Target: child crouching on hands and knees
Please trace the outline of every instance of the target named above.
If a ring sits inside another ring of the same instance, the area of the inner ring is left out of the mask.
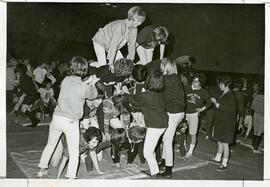
[[[121,128],[111,129],[111,142],[112,146],[111,151],[112,160],[116,167],[120,168],[120,151],[127,149],[128,149],[128,153],[127,164],[132,167],[132,164],[137,154],[139,155],[141,163],[145,162],[145,158],[143,156],[143,150],[139,148],[139,143],[143,142],[145,138],[146,130],[146,128],[137,126],[132,126],[134,127],[130,127],[126,132],[124,128]]]
[[[87,159],[91,159],[98,174],[104,174],[104,172],[101,172],[99,167],[99,163],[97,157],[96,151],[95,149],[99,143],[102,139],[102,134],[100,130],[98,128],[94,127],[89,127],[84,133],[82,129],[80,133],[80,138],[79,151],[81,154],[87,152],[88,155],[86,157],[85,163],[87,171],[91,171],[92,170],[92,166],[91,162],[87,161]],[[69,152],[67,144],[66,136],[62,136],[61,141],[63,145],[63,156],[59,166],[57,178],[58,179],[60,178],[62,173],[69,158]]]
[[[88,69],[88,64],[86,59],[82,57],[76,56],[72,58],[72,59],[69,65],[69,74],[64,79],[61,84],[61,88],[56,108],[55,108],[52,120],[50,126],[48,139],[47,144],[43,150],[39,164],[40,171],[38,173],[38,177],[42,177],[48,173],[48,165],[55,148],[62,133],[64,133],[66,137],[69,155],[69,162],[67,170],[66,178],[74,179],[76,178],[79,159],[79,144],[80,140],[79,121],[83,115],[83,107],[86,98],[91,100],[96,98],[98,94],[95,85],[96,81],[92,81],[91,84],[86,84],[82,82],[82,78],[87,75]]]

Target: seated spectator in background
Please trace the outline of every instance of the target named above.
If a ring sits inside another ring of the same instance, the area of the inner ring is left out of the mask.
[[[34,111],[32,111],[32,107],[37,100],[39,99],[39,95],[36,89],[36,87],[34,81],[31,76],[29,72],[27,70],[26,66],[22,64],[18,64],[16,67],[15,72],[16,72],[19,79],[19,99],[18,101],[21,106],[21,111],[30,119],[31,123],[32,124],[28,127],[36,127],[40,120],[37,119],[35,115]],[[14,106],[14,113],[18,112],[16,109],[19,109],[19,107],[15,108]]]
[[[29,58],[25,58],[23,59],[21,60],[23,61],[19,62],[25,65],[27,69],[27,73],[29,76],[34,78],[33,69],[33,65],[32,60],[31,62]]]
[[[60,91],[60,86],[62,81],[67,74],[68,72],[68,63],[66,62],[58,62],[60,63],[55,66],[57,67],[53,69],[51,73],[53,77],[54,76],[56,80],[56,81],[52,86],[54,91],[55,99],[58,100],[58,98]]]
[[[13,107],[12,111],[9,113],[9,117],[13,120],[17,120],[16,116],[14,112],[14,107],[18,101],[19,97],[18,93],[19,93],[18,87],[19,81],[17,76],[15,72],[15,69],[18,63],[18,60],[14,58],[10,58],[7,63],[6,76],[6,90],[7,104],[12,104],[11,106]],[[16,109],[17,112],[20,109]]]
[[[41,112],[41,119],[44,119],[44,115],[46,114],[46,111],[48,111],[51,117],[52,117],[54,109],[56,105],[56,101],[54,97],[54,92],[52,88],[52,84],[50,80],[49,79],[45,79],[42,84],[38,91],[40,95],[40,100],[39,105]]]
[[[236,134],[237,134],[237,131],[241,129],[244,119],[245,113],[245,109],[244,96],[242,92],[241,92],[243,85],[243,81],[240,79],[235,79],[233,82],[233,86],[232,90],[235,96],[237,103],[237,108],[238,106],[237,113],[237,120],[238,122]]]
[[[46,63],[42,61],[39,61],[38,64],[38,66],[34,69],[33,74],[34,74],[34,78],[39,87],[40,87],[44,80],[48,72],[46,67]]]
[[[94,127],[89,127],[85,132],[81,129],[80,135],[80,139],[79,150],[80,154],[87,152],[89,155],[86,156],[86,159],[91,159],[95,167],[96,171],[100,174],[104,174],[104,172],[101,172],[95,149],[102,140],[102,135],[100,130]],[[69,158],[69,154],[67,142],[66,137],[64,134],[61,138],[61,142],[63,146],[63,154],[58,170],[57,179],[59,179],[60,178],[63,171]],[[89,161],[85,161],[87,171],[89,171],[93,168],[91,168],[91,163],[89,166]]]
[[[15,58],[11,58],[7,61],[6,78],[6,90],[9,91],[13,91],[16,84],[16,78],[14,70],[15,70],[16,66],[18,63],[18,62]]]
[[[113,69],[113,64],[117,59],[124,58],[120,51],[121,48],[127,44],[128,44],[128,57],[126,58],[133,60],[135,56],[135,52],[137,32],[137,27],[143,23],[145,19],[145,13],[139,6],[134,6],[128,10],[128,15],[127,19],[117,20],[111,22],[106,25],[102,28],[99,29],[92,39],[94,48],[97,58],[97,63],[95,67],[103,66],[107,64],[107,58],[108,60],[108,64],[110,67],[110,69]],[[107,56],[106,54],[107,51]]]
[[[253,146],[253,153],[260,153],[262,152],[258,150],[262,137],[264,133],[264,87],[260,87],[258,92],[256,96],[254,98],[252,102],[251,108],[254,112],[253,117],[253,126],[254,132],[252,144]]]
[[[145,27],[138,33],[138,35],[136,41],[137,50],[136,50],[140,60],[136,63],[139,64],[145,65],[153,60],[153,53],[156,47],[160,45],[160,60],[163,58],[165,49],[165,45],[166,45],[169,34],[169,33],[166,27],[159,25],[150,25]]]

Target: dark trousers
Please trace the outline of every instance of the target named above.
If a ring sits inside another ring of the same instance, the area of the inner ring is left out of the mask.
[[[186,137],[187,137],[186,133],[182,132],[181,132],[177,134],[176,137],[176,143],[178,148],[180,152],[180,156],[183,157],[184,157],[186,153],[186,149],[185,145]]]
[[[139,155],[141,163],[144,163],[145,161],[145,159],[143,155],[143,146],[144,142],[133,144],[135,143],[129,143],[128,139],[126,139],[123,143],[119,144],[112,144],[111,155],[114,164],[115,163],[119,163],[120,161],[120,152],[123,150],[128,149],[128,156],[127,163],[130,164],[133,162],[137,154]]]

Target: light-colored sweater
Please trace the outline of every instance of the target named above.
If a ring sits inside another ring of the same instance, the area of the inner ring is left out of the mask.
[[[77,120],[81,119],[83,115],[83,106],[86,98],[87,99],[95,99],[97,96],[97,91],[95,87],[94,86],[90,86],[82,82],[81,78],[76,76],[66,76],[62,82],[61,84],[61,88],[56,108],[55,107],[54,115],[56,115],[66,117],[72,119]]]
[[[258,113],[264,115],[264,95],[259,94],[255,96],[252,103],[251,109],[254,110],[254,113]]]
[[[119,49],[120,49],[126,44],[128,44],[128,50],[129,58],[133,60],[135,56],[135,52],[137,33],[137,28],[128,28],[127,23],[127,19],[124,20],[116,20],[109,23],[102,28],[99,29],[92,39],[93,41],[94,42],[105,48],[108,53],[107,58],[108,59],[115,58],[113,57],[117,54],[115,52]]]

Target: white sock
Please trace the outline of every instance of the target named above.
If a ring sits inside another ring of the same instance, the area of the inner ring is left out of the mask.
[[[227,167],[228,159],[223,158],[222,165],[226,167]]]
[[[213,160],[217,161],[221,161],[222,154],[218,153],[217,152],[215,159]],[[224,162],[224,159],[223,160]]]
[[[191,154],[192,154],[195,147],[195,145],[194,144],[190,144],[190,147],[188,153]]]

